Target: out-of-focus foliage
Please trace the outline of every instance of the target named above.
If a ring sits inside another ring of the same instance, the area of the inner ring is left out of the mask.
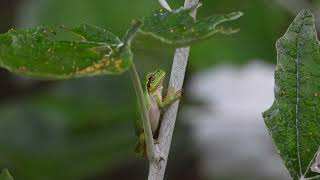
[[[236,0],[224,1],[216,1],[206,0],[203,1],[204,7],[202,11],[199,11],[201,17],[202,16],[211,12],[222,12],[234,9],[244,12],[245,15],[239,21],[235,22],[235,27],[240,27],[240,32],[228,37],[219,37],[193,47],[193,52],[191,55],[191,66],[197,69],[209,67],[218,63],[225,63],[242,64],[251,60],[255,60],[257,59],[269,62],[275,62],[275,58],[274,43],[281,34],[286,26],[289,15],[278,6],[271,1],[263,0],[243,0],[240,2]]]
[[[320,101],[318,97],[320,90],[320,70],[319,72],[320,55],[319,50],[320,48],[315,27],[315,20],[312,14],[309,10],[304,10],[295,19],[284,36],[278,40],[277,44],[278,60],[275,76],[276,83],[275,94],[275,100],[271,108],[264,113],[265,122],[283,160],[293,179],[297,180],[302,179],[314,178],[317,174],[309,171],[319,148],[320,142],[320,121],[318,115],[320,111],[319,105]]]
[[[0,176],[0,180],[13,180],[13,179],[8,170],[6,169],[5,169],[1,171]]]
[[[0,144],[1,154],[0,159],[1,165],[13,170],[16,179],[30,179],[34,180],[49,179],[79,179],[92,176],[95,172],[99,172],[104,168],[108,168],[112,164],[120,160],[125,160],[133,157],[134,137],[132,118],[139,118],[135,116],[135,104],[130,100],[134,99],[134,93],[130,91],[130,84],[123,83],[116,86],[108,86],[112,79],[96,78],[79,80],[65,81],[46,93],[23,98],[19,100],[2,105],[0,109],[2,116],[0,123]],[[126,77],[121,76],[112,80],[128,82]],[[116,92],[121,88],[123,93],[115,93],[113,94],[105,92]]]

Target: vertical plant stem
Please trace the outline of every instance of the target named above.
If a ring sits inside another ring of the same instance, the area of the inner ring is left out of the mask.
[[[176,120],[177,113],[178,111],[179,101],[177,101],[170,106],[168,108],[164,114],[161,126],[160,128],[158,140],[160,144],[156,145],[156,148],[160,150],[163,160],[159,161],[149,162],[149,173],[148,180],[163,180],[167,163],[169,151],[170,151],[171,142]],[[169,84],[169,87],[172,87],[176,89],[182,89],[187,63],[188,58],[190,49],[190,47],[186,47],[182,48],[176,49],[173,61]],[[184,7],[189,8],[199,3],[199,0],[185,0]],[[196,8],[192,15],[195,19],[196,13]]]
[[[144,95],[140,79],[135,66],[134,62],[133,61],[130,70],[130,74],[133,84],[137,97],[142,120],[143,124],[143,126],[146,142],[147,154],[149,162],[152,162],[156,160],[157,159],[156,157],[155,148],[151,127],[147,110],[146,105],[144,98]]]

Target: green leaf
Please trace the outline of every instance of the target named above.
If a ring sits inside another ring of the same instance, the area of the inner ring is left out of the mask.
[[[75,28],[69,30],[83,37],[84,40],[87,41],[93,42],[106,43],[112,46],[118,46],[122,43],[120,39],[116,36],[110,32],[105,30],[105,29],[92,25],[88,24],[81,24],[81,25]]]
[[[93,25],[83,24],[75,28],[40,27],[16,30],[12,30],[4,34],[0,34],[0,66],[12,72],[37,78],[46,79],[66,79],[107,74],[120,74],[128,70],[132,62],[131,42],[137,32],[149,35],[164,42],[177,46],[183,46],[208,37],[216,33],[224,33],[229,34],[237,31],[231,29],[227,30],[219,26],[223,22],[235,20],[241,16],[242,12],[237,12],[224,15],[216,15],[195,21],[190,15],[191,11],[199,6],[188,9],[179,9],[173,12],[173,13],[161,10],[156,12],[152,16],[144,18],[143,22],[139,21],[135,21],[124,37],[122,42],[118,37],[102,28]],[[72,32],[82,38],[78,40],[68,40],[67,36],[60,35],[62,31]]]
[[[13,177],[12,177],[7,169],[3,169],[0,175],[0,180],[13,180]]]
[[[265,122],[283,160],[293,179],[302,179],[307,178],[320,179],[317,174],[310,171],[310,167],[312,164],[320,144],[320,121],[319,117],[320,113],[320,47],[315,28],[315,20],[312,14],[309,10],[303,10],[296,18],[289,28],[284,36],[278,40],[277,44],[278,60],[275,75],[275,99],[272,107],[263,114]]]
[[[226,29],[219,25],[224,22],[236,20],[244,14],[241,12],[235,12],[227,14],[217,15],[213,15],[206,18],[199,18],[196,20],[193,19],[190,14],[193,9],[198,7],[187,9],[181,8],[172,12],[166,11],[162,9],[155,11],[151,16],[145,17],[143,21],[144,25],[142,27],[140,31],[142,34],[151,36],[165,43],[171,44],[179,46],[186,45],[202,39],[208,38],[210,36],[217,33],[230,34],[237,32],[239,30]]]
[[[91,76],[105,74],[119,74],[127,70],[130,66],[132,59],[132,54],[130,48],[126,46],[122,46],[122,44],[118,37],[103,29],[90,25],[84,24],[76,28],[69,30],[79,35],[84,39],[75,41],[61,40],[56,40],[60,32],[65,32],[65,29],[59,28],[39,27],[27,29],[16,30],[12,30],[4,34],[0,35],[0,66],[16,73],[43,79],[66,79],[87,76]]]

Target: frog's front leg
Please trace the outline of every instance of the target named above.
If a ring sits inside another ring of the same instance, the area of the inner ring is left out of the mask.
[[[161,95],[157,95],[156,98],[155,97],[157,103],[160,108],[164,108],[169,105],[176,101],[177,100],[181,98],[181,90],[177,90],[179,91],[176,91],[172,93],[169,92],[168,95],[163,98],[162,99]]]

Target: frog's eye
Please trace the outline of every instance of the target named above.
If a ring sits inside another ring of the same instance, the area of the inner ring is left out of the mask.
[[[154,75],[150,75],[148,79],[148,81],[153,82],[155,80],[155,76]]]

